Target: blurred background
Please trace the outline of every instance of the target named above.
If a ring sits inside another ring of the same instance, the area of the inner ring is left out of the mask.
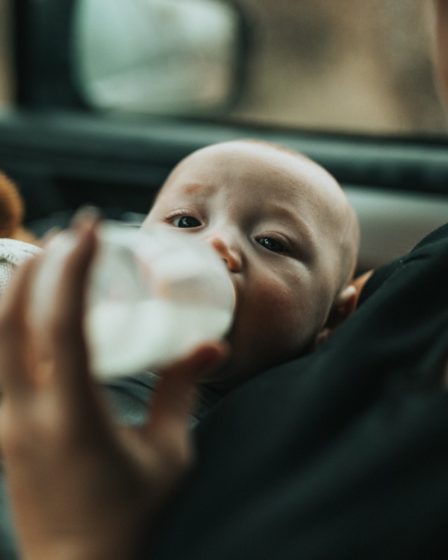
[[[432,46],[430,37],[431,3],[418,0],[276,0],[244,0],[243,5],[251,14],[251,20],[255,22],[256,41],[246,96],[235,114],[271,122],[304,126],[381,132],[446,131],[446,122],[433,85],[430,55]]]
[[[10,71],[10,58],[11,54],[10,43],[10,23],[9,0],[0,0],[0,106],[7,106],[11,104],[12,100],[12,77]]]
[[[243,88],[235,103],[224,111],[217,111],[215,116],[224,119],[303,128],[382,134],[447,134],[447,122],[433,84],[430,57],[432,46],[429,32],[431,24],[430,1],[412,0],[238,0],[234,2],[244,15],[250,40]],[[14,103],[14,85],[10,70],[11,54],[10,43],[11,33],[10,0],[0,0],[0,106],[9,107]],[[122,22],[126,10],[133,10],[133,21],[149,22],[148,9],[153,2],[159,16],[164,0],[104,0],[103,7],[112,22],[114,10]],[[85,45],[87,28],[95,29],[102,23],[100,2],[96,1],[97,17],[92,11],[78,24],[74,56],[79,58],[79,67],[93,56]],[[93,110],[114,109],[109,100],[90,93],[87,102]],[[112,24],[101,54],[108,56],[107,38],[112,49],[117,34]],[[85,11],[94,6],[93,0],[83,2]],[[167,21],[171,17],[168,8],[163,15]],[[129,40],[135,34],[131,27],[128,32]],[[173,5],[173,0],[166,0],[166,8]],[[123,110],[123,103],[117,103],[116,110]],[[140,104],[136,110],[140,113],[146,110]],[[89,83],[80,86],[89,91]],[[170,34],[170,25],[164,27]],[[153,105],[147,112],[155,111]],[[131,104],[126,109],[133,111]]]

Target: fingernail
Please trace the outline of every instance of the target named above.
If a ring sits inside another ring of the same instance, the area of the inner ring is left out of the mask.
[[[99,221],[101,217],[100,210],[96,207],[87,205],[80,208],[77,211],[74,215],[71,221],[71,227],[76,230],[83,229],[87,226],[91,225]]]
[[[47,230],[40,241],[40,245],[45,248],[51,241],[54,237],[62,231],[62,228],[58,226],[54,226]]]

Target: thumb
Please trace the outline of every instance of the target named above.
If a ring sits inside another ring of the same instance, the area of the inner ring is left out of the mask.
[[[161,372],[159,381],[156,387],[152,401],[150,418],[146,427],[147,432],[153,444],[170,455],[175,454],[180,460],[189,459],[189,428],[190,416],[195,403],[197,380],[204,376],[205,372],[215,367],[222,362],[228,353],[227,346],[222,342],[206,342],[197,347],[186,357],[181,359]]]

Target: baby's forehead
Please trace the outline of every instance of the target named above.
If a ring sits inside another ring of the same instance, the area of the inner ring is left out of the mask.
[[[172,199],[179,196],[192,198],[205,198],[217,193],[221,196],[227,195],[235,199],[251,199],[259,204],[262,199],[267,205],[279,203],[290,205],[298,209],[309,209],[320,214],[334,213],[333,208],[345,203],[345,198],[335,179],[323,168],[303,155],[256,142],[234,141],[210,146],[197,151],[186,158],[177,166],[162,189],[162,199],[166,194]]]
[[[176,183],[180,181],[195,183],[194,181],[214,183],[218,185],[225,185],[229,183],[243,183],[250,184],[254,183],[261,188],[267,186],[272,190],[290,197],[296,190],[306,190],[314,185],[318,186],[332,178],[325,170],[304,156],[300,154],[274,148],[268,145],[245,142],[229,142],[207,147],[195,152],[180,163],[173,175]]]

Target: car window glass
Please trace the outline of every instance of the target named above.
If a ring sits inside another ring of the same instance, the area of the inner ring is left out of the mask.
[[[295,126],[302,128],[374,133],[447,133],[447,124],[433,84],[431,63],[430,3],[413,0],[394,2],[387,0],[339,0],[333,3],[325,0],[237,0],[244,14],[250,38],[249,59],[242,84],[243,88],[236,102],[218,113],[221,118],[243,120],[265,124]],[[172,32],[176,15],[168,9],[158,14],[161,0],[109,0],[110,8],[120,5],[122,22],[127,10],[130,24],[143,21],[153,9],[153,16],[163,16],[167,22],[165,33]],[[227,4],[224,0],[188,0],[192,4],[209,2]],[[118,36],[111,27],[104,48],[108,41],[117,41]],[[206,41],[200,47],[198,61],[207,54]],[[202,88],[207,87],[207,80],[198,83],[193,71],[190,79]],[[148,95],[147,112],[158,112]],[[117,103],[115,109],[133,109],[125,103]],[[167,41],[169,37],[163,37],[163,26],[159,26],[160,41]],[[158,71],[162,70],[167,61],[160,57]],[[165,7],[176,4],[176,0],[163,0]],[[81,30],[93,21],[78,21]],[[160,80],[154,70],[154,91]],[[102,109],[101,99],[90,102]],[[138,30],[129,28],[127,33],[131,36]],[[145,111],[145,106],[140,104],[138,111]],[[129,40],[123,43],[123,49],[130,44]],[[189,114],[191,107],[185,106],[185,112]],[[109,103],[107,108],[115,108]]]
[[[72,69],[84,101],[92,110],[202,116],[276,126],[290,126],[303,129],[380,134],[447,135],[448,121],[435,90],[431,62],[431,2],[374,0],[204,0],[76,0],[75,6],[89,6],[82,17],[75,18],[72,49]],[[0,0],[0,109],[10,105],[14,97],[14,83],[11,70],[11,19],[7,9],[13,2]],[[135,69],[127,63],[119,88],[113,64],[125,62],[131,46],[139,48],[143,41],[145,47],[137,56]],[[93,61],[86,49],[89,34],[96,29],[97,58]],[[95,85],[86,69],[85,61],[95,62],[94,73],[101,78]],[[236,25],[235,12],[241,15],[244,26]],[[232,46],[232,37],[242,39],[246,40]],[[127,77],[135,75],[140,81],[136,85]],[[91,95],[98,85],[103,95]]]
[[[239,19],[234,7],[223,0],[128,0],[78,0],[74,14],[73,53],[79,88],[87,101],[94,106],[125,111],[168,113],[196,112],[201,113],[208,109],[215,109],[227,101],[231,92],[237,51],[234,40]]]

